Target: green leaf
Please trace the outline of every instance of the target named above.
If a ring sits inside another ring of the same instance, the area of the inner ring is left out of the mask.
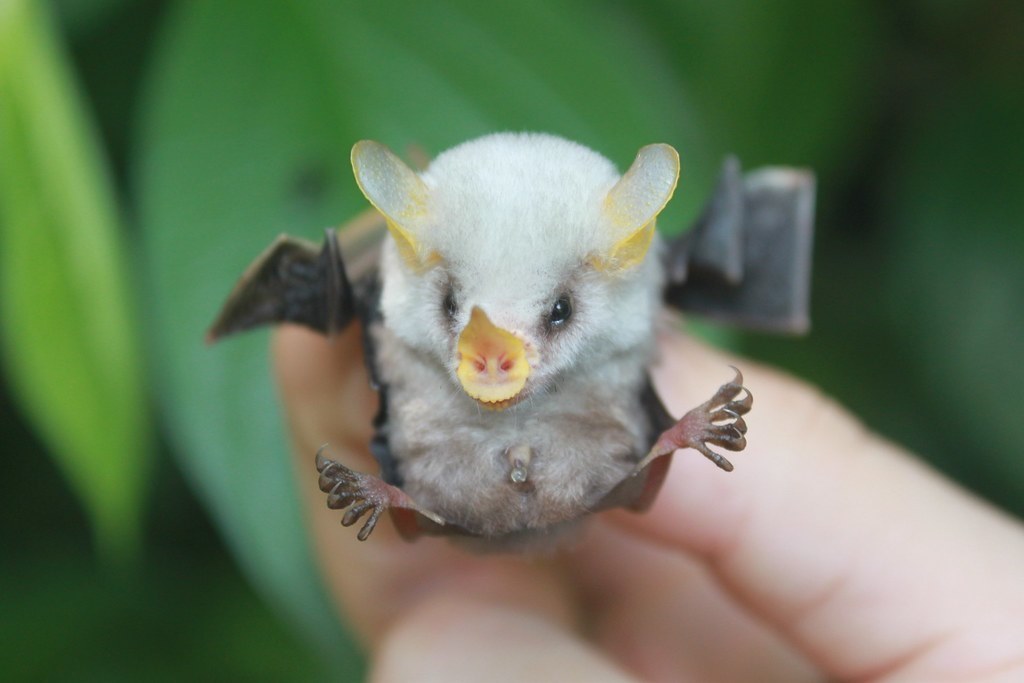
[[[937,106],[932,103],[900,146],[888,196],[887,264],[883,308],[906,355],[905,380],[921,384],[923,408],[933,415],[929,428],[940,422],[947,440],[934,444],[933,455],[960,480],[982,489],[1015,512],[1024,515],[1024,466],[1020,457],[1024,428],[1014,391],[1024,383],[1024,342],[1020,333],[1024,328],[1024,230],[1020,229],[1024,208],[1024,178],[1019,161],[1024,157],[1024,95],[1018,80],[1014,87],[989,78],[955,86]]]
[[[127,4],[129,0],[49,0],[48,4],[52,6],[55,14],[60,24],[67,27],[72,33],[77,34],[88,32],[103,24],[106,20],[122,6]]]
[[[150,430],[142,381],[140,351],[128,288],[127,256],[111,182],[47,16],[35,2],[12,0],[0,5],[0,294],[4,363],[20,405],[35,426],[89,512],[101,553],[120,560],[136,550],[140,530],[142,497],[149,463]]]
[[[819,171],[838,160],[838,155],[860,141],[868,129],[862,122],[875,102],[868,67],[880,41],[878,23],[870,4],[850,0],[816,3],[803,0],[778,0],[769,4],[755,0],[721,0],[715,3],[698,0],[655,0],[641,16],[643,28],[666,49],[669,66],[690,98],[712,150],[717,154],[732,152],[739,154],[747,167],[766,164],[810,165]]]

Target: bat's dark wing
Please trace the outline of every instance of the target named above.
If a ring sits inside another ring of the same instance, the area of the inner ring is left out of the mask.
[[[810,171],[776,167],[758,169],[743,176],[737,158],[731,156],[725,160],[715,192],[693,228],[669,244],[665,254],[667,279],[665,301],[678,308],[742,327],[778,332],[801,333],[809,328],[809,289],[815,189],[814,176]]]
[[[375,347],[370,330],[382,320],[379,309],[380,285],[376,267],[365,267],[353,284],[347,275],[336,231],[327,228],[323,245],[319,248],[309,242],[286,235],[279,236],[243,273],[207,334],[207,341],[214,342],[227,335],[261,326],[287,322],[303,325],[328,336],[340,331],[356,318],[362,322],[365,360],[373,387],[379,394],[379,411],[374,423],[375,435],[369,446],[382,469],[382,477],[387,483],[400,485],[400,479],[394,465],[387,439],[387,387],[380,382],[375,360]]]
[[[244,272],[223,306],[219,315],[207,334],[207,340],[213,342],[227,335],[263,325],[287,322],[306,326],[327,335],[340,331],[357,315],[356,302],[341,256],[335,231],[327,228],[323,246],[318,249],[311,243],[285,235],[279,236]]]

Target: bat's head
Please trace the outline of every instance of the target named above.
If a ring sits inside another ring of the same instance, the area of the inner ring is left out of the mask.
[[[468,142],[440,154],[423,174],[415,173],[382,144],[366,141],[356,144],[351,155],[357,180],[365,196],[386,217],[391,238],[384,251],[382,308],[386,326],[409,345],[435,358],[470,397],[490,408],[501,409],[556,384],[570,373],[602,373],[611,358],[648,349],[660,296],[661,268],[656,258],[647,258],[655,239],[655,218],[673,194],[678,175],[678,154],[668,145],[645,146],[622,177],[608,159],[582,146],[553,136],[532,134],[496,134]]]

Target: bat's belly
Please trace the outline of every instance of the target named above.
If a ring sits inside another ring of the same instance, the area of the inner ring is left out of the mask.
[[[394,434],[392,444],[404,490],[423,506],[476,535],[495,536],[555,526],[583,516],[630,473],[642,454],[641,422],[625,406],[603,405],[577,410],[538,411],[520,414],[475,413],[469,422],[444,415],[437,416],[429,427],[416,433]]]

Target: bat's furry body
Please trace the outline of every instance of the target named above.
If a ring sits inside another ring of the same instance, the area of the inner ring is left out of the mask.
[[[210,334],[214,337],[274,320],[300,322],[329,334],[357,316],[364,320],[373,377],[381,389],[382,415],[374,445],[384,479],[357,473],[317,455],[322,487],[332,508],[350,507],[343,520],[347,526],[372,511],[359,537],[367,537],[384,509],[391,508],[398,522],[412,510],[424,530],[463,533],[499,547],[534,545],[560,538],[590,511],[620,505],[639,509],[650,502],[675,448],[695,447],[726,470],[732,466],[706,444],[738,450],[745,446],[743,414],[751,407],[739,377],[678,422],[668,419],[646,376],[653,354],[654,327],[666,292],[691,293],[682,285],[725,259],[730,280],[745,272],[790,286],[770,300],[733,287],[734,315],[794,328],[804,321],[812,187],[807,177],[784,174],[769,182],[770,192],[754,201],[732,162],[696,237],[674,243],[666,252],[654,231],[654,219],[671,196],[678,173],[678,155],[667,145],[646,146],[624,176],[603,156],[573,142],[542,134],[496,134],[465,143],[438,156],[424,173],[416,174],[378,143],[358,143],[352,153],[359,188],[387,220],[390,236],[383,245],[376,296],[354,301],[332,232],[319,258],[310,248],[288,239],[276,243],[244,277]],[[790,236],[786,253],[744,268],[742,243],[762,249],[779,235]]]
[[[580,518],[631,472],[650,446],[650,425],[637,399],[649,364],[655,314],[660,307],[662,284],[660,260],[652,257],[628,272],[609,276],[585,266],[589,255],[610,248],[615,234],[606,229],[600,213],[602,199],[620,177],[608,160],[576,144],[549,136],[502,134],[466,143],[438,157],[423,176],[434,202],[431,224],[423,227],[424,247],[440,255],[440,264],[423,274],[406,269],[392,242],[386,243],[382,264],[384,326],[375,337],[379,373],[389,389],[390,436],[404,490],[425,507],[473,533],[491,537],[525,529],[538,529]],[[496,326],[522,334],[535,357],[522,400],[504,411],[487,410],[465,393],[456,376],[458,331],[467,326],[471,307],[481,307]],[[520,445],[530,448],[529,479],[533,489],[525,493],[511,484],[508,450]],[[571,295],[573,313],[562,329],[551,331],[545,321],[554,301],[565,292]],[[459,309],[450,317],[441,304],[452,289]]]
[[[483,409],[452,384],[443,368],[413,352],[385,329],[377,337],[381,372],[389,387],[390,439],[403,489],[420,504],[475,535],[496,536],[527,529],[540,529],[578,518],[599,506],[604,497],[630,474],[650,446],[650,421],[637,398],[644,378],[646,348],[635,349],[635,356],[613,359],[602,369],[579,376],[568,376],[554,387],[499,413]],[[508,454],[515,447],[530,448],[529,490],[516,487],[510,479],[512,467]]]

